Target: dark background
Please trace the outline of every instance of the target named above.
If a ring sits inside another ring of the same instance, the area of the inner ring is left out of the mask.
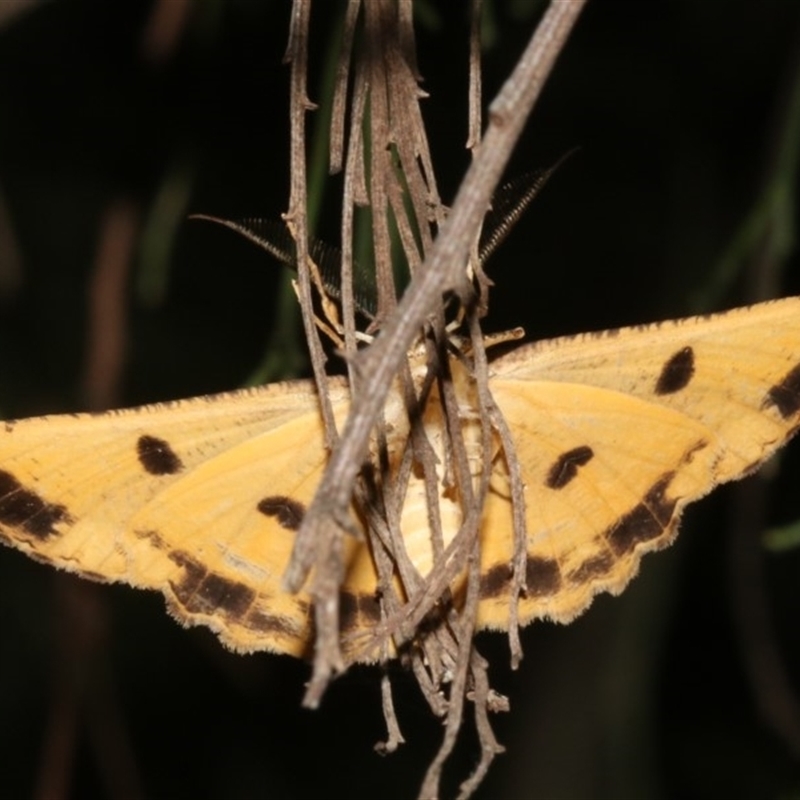
[[[31,4],[17,14],[5,0],[0,38],[0,408],[6,417],[86,408],[87,289],[110,208],[120,209],[135,231],[127,281],[127,350],[115,403],[131,404],[236,388],[254,371],[272,334],[278,268],[256,249],[225,230],[182,221],[188,212],[275,216],[285,209],[288,180],[287,68],[281,65],[290,3],[197,2],[171,43],[149,2]],[[754,300],[764,277],[775,294],[800,293],[800,267],[791,246],[797,220],[790,201],[797,182],[792,159],[774,168],[782,140],[794,154],[791,120],[800,46],[800,4],[791,1],[591,0],[514,155],[509,175],[549,165],[574,145],[581,149],[555,176],[490,267],[496,281],[487,331],[521,324],[536,338],[724,308]],[[759,544],[761,528],[800,518],[800,445],[793,443],[768,477],[721,489],[687,513],[677,545],[644,561],[642,574],[620,598],[603,597],[569,628],[538,623],[524,632],[525,662],[511,674],[503,636],[481,636],[496,688],[510,696],[512,713],[495,721],[506,748],[478,794],[482,797],[792,797],[800,793],[798,738],[777,734],[763,700],[786,713],[800,684],[800,555],[766,553]],[[165,615],[161,597],[119,586],[100,587],[60,575],[4,548],[0,554],[0,796],[28,796],[64,775],[72,797],[413,797],[442,734],[408,676],[394,670],[399,716],[408,743],[395,755],[381,759],[370,748],[383,734],[377,669],[359,667],[333,685],[317,713],[298,708],[309,667],[284,657],[231,655],[205,630],[184,631]],[[451,198],[468,161],[465,142],[466,3],[427,2],[419,26],[418,57],[430,98],[423,105],[442,191]],[[485,100],[492,98],[529,38],[534,22],[529,4],[484,0],[494,24],[485,60]],[[733,249],[754,210],[765,209],[765,186],[787,190],[768,231],[786,241],[786,258],[765,258],[763,242]],[[469,728],[445,787],[449,796],[478,758]],[[313,53],[322,55],[338,3],[315,3]],[[164,293],[140,291],[147,269],[162,277]],[[337,220],[332,214],[321,219],[322,234],[335,239]],[[160,4],[179,15],[180,0]]]

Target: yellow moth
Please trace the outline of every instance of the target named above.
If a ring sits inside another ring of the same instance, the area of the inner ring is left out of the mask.
[[[542,618],[567,622],[586,609],[597,592],[619,593],[636,573],[642,555],[672,542],[683,507],[719,484],[749,474],[789,439],[800,423],[800,298],[789,298],[715,315],[526,344],[490,363],[490,389],[514,436],[522,471],[527,521],[527,593],[518,600],[521,622]],[[119,581],[163,592],[170,612],[184,625],[207,625],[237,651],[267,650],[301,656],[311,652],[313,609],[308,595],[283,593],[280,582],[297,529],[327,462],[317,398],[311,381],[294,381],[248,390],[106,413],[53,416],[6,422],[0,431],[0,540],[38,560],[98,581]],[[482,572],[478,627],[500,629],[508,625],[513,545],[506,463],[497,455],[481,527]],[[347,536],[347,571],[340,595],[343,637],[363,631],[380,619],[376,574],[367,545]],[[401,516],[401,528],[411,562],[424,575],[433,565],[422,482],[412,477]],[[468,448],[478,446],[474,384],[463,362],[454,358],[451,366]],[[385,412],[391,454],[398,459],[409,428],[399,390],[392,391]],[[443,489],[439,501],[446,540],[454,535],[460,521],[459,508]],[[350,399],[345,381],[331,381],[331,399],[337,419],[344,420]],[[443,422],[435,394],[423,419],[432,441]]]

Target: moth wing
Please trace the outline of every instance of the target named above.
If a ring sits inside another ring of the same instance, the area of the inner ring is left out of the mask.
[[[538,342],[518,348],[492,364],[497,378],[554,381],[609,389],[684,413],[714,431],[723,445],[716,471],[716,482],[730,481],[750,472],[784,444],[800,423],[800,298],[793,297],[717,314]]]
[[[716,315],[539,342],[518,348],[492,364],[491,388],[510,425],[520,456],[525,492],[528,539],[527,571],[529,595],[520,602],[521,620],[544,616],[566,622],[582,612],[599,591],[620,592],[636,573],[642,554],[668,545],[674,538],[682,508],[723,482],[740,478],[755,469],[789,439],[800,423],[800,298],[790,298]],[[490,494],[485,535],[483,625],[502,628],[508,619],[507,592],[512,549],[510,508],[505,488]]]
[[[297,528],[320,480],[327,458],[320,414],[308,413],[247,439],[204,462],[162,490],[130,517],[127,547],[130,583],[160,590],[165,594],[170,613],[186,625],[202,624],[212,629],[229,648],[239,651],[267,650],[301,656],[307,652],[312,637],[310,599],[306,593],[288,594],[281,589],[281,578],[291,553]]]
[[[684,505],[705,495],[716,483],[715,471],[721,446],[713,431],[684,415],[608,389],[541,381],[498,380],[492,383],[492,392],[514,435],[524,486],[527,533],[526,577],[528,594],[520,600],[519,617],[523,625],[539,617],[567,623],[585,610],[598,592],[620,593],[636,574],[642,555],[672,543]],[[508,624],[513,539],[509,483],[499,463],[487,501],[482,533],[482,576],[479,626],[504,629]]]
[[[139,587],[159,589],[166,594],[172,611],[187,623],[200,621],[213,627],[230,646],[249,649],[251,640],[239,644],[235,635],[223,636],[223,625],[244,602],[244,572],[254,579],[255,567],[225,549],[236,533],[220,536],[218,529],[206,526],[216,499],[232,516],[246,508],[268,529],[263,558],[272,557],[271,534],[287,534],[279,521],[297,513],[313,493],[325,455],[317,397],[310,382],[291,382],[255,389],[100,414],[59,415],[5,423],[0,435],[0,539],[34,558],[98,581],[123,581]],[[333,405],[345,413],[348,400],[345,382],[332,382]],[[257,510],[259,500],[278,496],[287,500],[283,507],[271,506],[267,515]],[[298,642],[284,638],[273,647],[265,640],[260,649],[299,648]],[[220,609],[217,617],[207,615],[215,591]],[[251,629],[258,622],[258,603],[247,620]],[[213,558],[228,566],[219,571]],[[240,460],[253,458],[248,468]],[[238,600],[225,594],[238,591]],[[197,579],[197,586],[190,590],[191,579]],[[193,505],[197,520],[188,513]],[[284,462],[295,464],[294,472]]]

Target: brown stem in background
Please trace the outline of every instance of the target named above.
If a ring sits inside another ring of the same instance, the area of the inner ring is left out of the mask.
[[[128,319],[127,306],[129,275],[140,224],[138,209],[129,201],[118,201],[110,204],[101,223],[94,269],[89,287],[88,319],[88,331],[82,388],[86,409],[100,411],[117,406],[120,401],[122,376],[126,359],[128,340]]]
[[[105,661],[110,625],[106,596],[101,587],[63,574],[57,574],[54,581],[56,633],[54,648],[52,699],[34,797],[44,799],[70,796],[72,766],[81,723],[85,724],[106,793],[111,798],[131,800],[144,796],[115,688]],[[87,408],[99,411],[119,404],[122,375],[126,357],[128,320],[127,305],[129,276],[139,228],[139,214],[135,206],[124,200],[111,203],[101,221],[94,267],[88,291],[88,330],[82,390]]]
[[[143,59],[155,64],[163,63],[171,57],[176,50],[189,21],[194,5],[190,0],[157,0],[152,7],[141,38],[141,51]]]

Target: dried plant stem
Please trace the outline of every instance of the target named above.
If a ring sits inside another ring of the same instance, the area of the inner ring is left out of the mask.
[[[314,318],[308,250],[307,210],[305,155],[306,150],[305,113],[313,107],[307,95],[308,43],[310,8],[310,0],[294,0],[286,59],[291,65],[290,118],[291,135],[290,141],[291,181],[289,208],[285,218],[296,241],[299,291],[305,334],[309,347],[314,377],[316,382],[328,449],[333,447],[337,439],[325,368],[326,360]],[[344,668],[338,633],[338,600],[343,571],[341,555],[343,526],[334,524],[326,536],[315,543],[315,551],[311,559],[317,567],[313,591],[320,600],[315,606],[318,640],[316,644],[319,657],[315,658],[315,670],[325,669],[325,680],[332,670],[339,671]]]
[[[286,218],[297,244],[301,304],[331,460],[301,526],[284,579],[286,589],[298,591],[313,568],[312,595],[316,627],[315,658],[304,705],[316,707],[332,675],[344,669],[343,643],[349,659],[387,659],[396,654],[409,664],[433,712],[445,719],[445,736],[421,786],[421,798],[437,797],[443,766],[455,746],[467,700],[473,703],[482,756],[472,776],[460,786],[462,798],[472,794],[501,748],[493,734],[488,714],[508,706],[489,686],[486,663],[474,646],[480,600],[481,522],[499,446],[509,470],[514,522],[512,592],[509,601],[509,636],[514,666],[522,656],[518,632],[518,599],[525,590],[526,539],[523,489],[512,437],[489,391],[489,373],[480,319],[487,307],[489,281],[481,274],[477,235],[493,192],[526,119],[586,0],[553,0],[510,79],[490,109],[490,126],[481,141],[479,20],[481,0],[472,0],[468,142],[474,158],[449,217],[440,201],[422,118],[410,0],[348,0],[332,104],[331,165],[344,170],[341,295],[343,345],[350,379],[351,411],[339,441],[327,391],[324,354],[315,322],[306,222],[305,112],[312,107],[306,95],[310,0],[295,0],[286,59],[291,62],[291,196]],[[338,593],[343,575],[343,535],[359,529],[349,518],[351,504],[363,525],[377,574],[381,622],[340,640]],[[380,331],[368,349],[356,350],[365,333],[357,327],[354,276],[353,244],[356,206],[370,205],[377,308],[366,332]],[[414,515],[424,502],[433,568],[425,575],[407,552],[407,511]],[[380,689],[388,736],[377,748],[389,753],[403,742],[386,672]],[[399,305],[395,294],[391,235],[398,234],[413,280]],[[457,320],[469,326],[469,342],[453,339],[441,296],[452,291],[461,299]],[[392,386],[394,391],[391,414],[382,407]],[[405,416],[397,411],[397,398],[402,397]],[[470,279],[467,262],[476,268]]]
[[[490,108],[490,122],[480,150],[467,173],[449,217],[426,259],[426,267],[417,273],[399,305],[369,348],[359,353],[354,366],[361,380],[340,441],[332,454],[321,483],[303,521],[283,583],[288,590],[297,591],[303,585],[312,566],[328,568],[329,574],[323,581],[318,573],[312,588],[319,616],[323,607],[328,625],[337,612],[338,573],[333,562],[320,560],[319,552],[332,552],[347,519],[354,483],[367,451],[369,437],[392,382],[421,325],[440,303],[442,294],[448,290],[464,289],[464,267],[472,236],[489,204],[490,198],[530,112],[586,0],[553,0],[516,68]],[[332,633],[319,627],[313,674],[303,703],[316,707],[332,673],[342,667],[337,624]]]
[[[481,55],[480,26],[482,0],[472,0],[470,40],[469,75],[469,99],[467,148],[474,152],[479,145],[481,136],[481,121],[482,109],[481,104],[482,94],[480,53]]]
[[[400,729],[395,712],[390,681],[388,674],[384,673],[381,680],[381,694],[384,717],[387,722],[387,741],[378,743],[375,748],[378,753],[385,754],[394,752],[405,740]]]

